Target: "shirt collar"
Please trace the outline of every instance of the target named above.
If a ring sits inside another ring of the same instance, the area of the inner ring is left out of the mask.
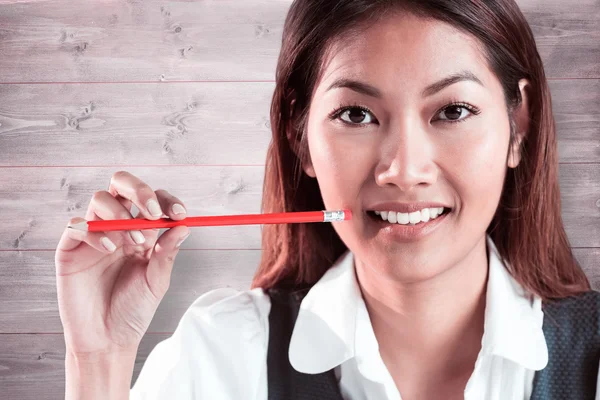
[[[484,325],[484,335],[482,341],[483,348],[491,353],[513,361],[529,369],[540,370],[548,364],[548,351],[542,328],[543,314],[541,307],[541,299],[537,296],[528,294],[518,282],[513,278],[498,252],[496,247],[488,234],[487,241],[489,256],[489,268]]]
[[[289,350],[289,357],[290,363],[297,371],[305,373],[318,373],[330,370],[354,356],[354,343],[356,327],[356,312],[359,302],[363,302],[362,295],[355,276],[353,255],[350,251],[346,251],[308,292],[301,303],[297,318],[291,338]]]
[[[349,250],[344,253],[309,291],[302,301],[290,342],[289,353],[290,364],[299,372],[315,374],[330,370],[357,355],[357,344],[362,345],[358,352],[362,356],[367,348],[370,352],[378,350],[376,343],[356,343],[357,337],[362,341],[372,329],[368,318],[362,317],[366,309],[355,274],[353,254]],[[532,370],[539,370],[545,367],[548,361],[548,352],[542,329],[543,315],[541,308],[541,300],[536,296],[529,296],[510,274],[500,257],[496,247],[488,234],[486,239],[489,257],[489,273],[486,294],[486,305],[484,321],[484,333],[482,341],[482,353],[490,353],[510,360]]]

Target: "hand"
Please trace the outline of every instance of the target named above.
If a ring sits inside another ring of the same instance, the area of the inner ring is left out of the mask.
[[[136,352],[140,342],[169,286],[172,268],[181,243],[190,233],[188,226],[177,226],[166,231],[158,238],[159,229],[137,231],[84,232],[66,227],[56,249],[55,259],[59,312],[63,327],[67,351],[75,355],[91,355],[103,353]],[[132,203],[140,210],[137,218],[158,219],[164,216],[174,220],[180,220],[186,217],[185,207],[181,201],[164,190],[155,191],[137,177],[127,172],[119,171],[112,176],[108,191],[98,191],[93,195],[84,220],[127,219],[133,218],[131,211]],[[68,224],[82,222],[83,218],[72,218]]]

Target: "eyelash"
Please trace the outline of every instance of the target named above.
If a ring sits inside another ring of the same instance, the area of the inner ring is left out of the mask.
[[[437,116],[441,112],[451,107],[456,106],[462,107],[468,110],[472,115],[462,119],[456,120],[437,120],[442,121],[449,123],[456,123],[463,122],[467,120],[473,115],[478,115],[481,112],[478,108],[467,103],[462,102],[458,101],[452,101],[452,102],[439,109],[435,114]],[[350,104],[342,104],[331,112],[329,116],[329,120],[335,120],[339,118],[344,111],[355,109],[359,109],[367,113],[374,114],[369,108],[362,106],[357,103],[352,103]],[[345,121],[341,120],[342,123],[355,127],[360,127],[365,126],[370,124],[368,123],[349,123]]]

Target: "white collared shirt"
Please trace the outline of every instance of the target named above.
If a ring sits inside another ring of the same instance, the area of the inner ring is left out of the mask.
[[[172,336],[156,345],[149,355],[130,394],[131,400],[186,399],[267,400],[267,363],[270,299],[260,288],[241,292],[233,289],[217,289],[199,297],[185,312]],[[302,302],[290,343],[289,361],[296,370],[306,373],[319,373],[335,368],[343,398],[347,400],[378,399],[401,400],[401,396],[378,351],[378,344],[355,276],[353,254],[348,250],[309,291]],[[540,299],[536,297],[531,301],[503,264],[492,241],[488,235],[489,267],[482,347],[465,390],[465,400],[528,400],[531,394],[534,374],[548,364],[548,352],[542,329],[543,316]],[[600,390],[595,399],[600,400]]]

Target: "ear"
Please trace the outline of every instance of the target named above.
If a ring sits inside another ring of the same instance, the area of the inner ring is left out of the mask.
[[[300,159],[299,154],[301,146],[301,135],[292,135],[293,129],[295,129],[293,126],[294,117],[293,115],[295,110],[294,107],[296,100],[292,99],[290,103],[290,116],[286,129],[288,141],[290,145],[292,150],[296,155]],[[307,161],[302,163],[302,168],[307,175],[313,178],[317,177],[316,176],[312,163],[310,156],[310,152],[308,152],[307,157]]]
[[[521,144],[523,140],[528,133],[530,128],[530,117],[529,113],[530,109],[529,104],[529,95],[530,83],[525,79],[521,79],[518,84],[522,101],[513,111],[513,117],[516,131],[515,134],[516,135],[515,140],[509,151],[507,166],[511,168],[516,168],[519,164],[521,160]]]
[[[307,175],[313,178],[316,178],[316,174],[313,167],[312,162],[310,158],[310,152],[308,155],[308,161],[305,163],[303,163],[303,169]]]

